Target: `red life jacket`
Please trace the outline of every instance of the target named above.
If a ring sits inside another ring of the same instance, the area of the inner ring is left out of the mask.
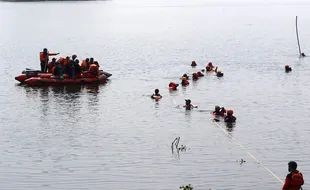
[[[192,109],[192,105],[190,104],[188,105],[186,105],[184,106],[186,110],[191,110]]]
[[[40,61],[43,62],[47,62],[48,60],[48,53],[40,52]]]
[[[290,190],[299,190],[302,185],[304,184],[304,180],[302,174],[300,172],[296,173],[291,172],[293,173],[292,174],[290,184]]]

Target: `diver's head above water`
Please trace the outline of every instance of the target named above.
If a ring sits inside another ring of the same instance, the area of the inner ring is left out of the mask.
[[[184,73],[182,77],[185,77],[187,80],[189,78],[187,74],[185,72],[185,75]]]
[[[228,116],[232,116],[233,114],[233,110],[227,110],[227,114]]]
[[[185,101],[186,105],[190,105],[191,104],[191,100],[189,99],[185,99]]]
[[[289,65],[285,65],[285,72],[289,72],[293,70],[292,69]]]
[[[288,164],[288,171],[290,172],[298,170],[297,169],[297,163],[294,161],[290,161]]]
[[[216,74],[217,77],[222,77],[224,75],[221,71],[217,71]]]
[[[159,93],[159,89],[155,89],[155,95],[158,95]]]

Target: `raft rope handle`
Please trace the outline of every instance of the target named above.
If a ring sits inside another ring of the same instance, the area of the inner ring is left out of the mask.
[[[246,150],[240,143],[237,143],[241,148],[247,152],[248,155],[252,158],[259,164],[263,166],[265,170],[266,170],[271,174],[279,181],[283,184],[285,183],[276,175],[262,163],[251,154],[250,152],[246,151]],[[213,121],[213,123],[214,123],[226,134],[233,140],[237,141],[234,137],[229,134],[224,128],[220,126],[217,122]]]

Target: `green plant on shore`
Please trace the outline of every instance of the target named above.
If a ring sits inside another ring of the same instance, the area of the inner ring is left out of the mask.
[[[191,184],[189,184],[185,186],[180,186],[180,189],[185,190],[193,190],[193,186],[192,188]]]

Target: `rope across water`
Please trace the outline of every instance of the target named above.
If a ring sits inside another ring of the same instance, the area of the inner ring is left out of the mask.
[[[276,175],[268,168],[257,159],[249,152],[239,143],[237,143],[247,154],[259,164],[263,166],[265,170],[266,170],[275,178],[280,182],[283,184],[285,183]],[[237,141],[234,137],[229,134],[224,128],[217,123],[218,122],[213,121],[213,123],[215,123],[217,127],[219,127],[225,134],[229,136],[232,140]]]

